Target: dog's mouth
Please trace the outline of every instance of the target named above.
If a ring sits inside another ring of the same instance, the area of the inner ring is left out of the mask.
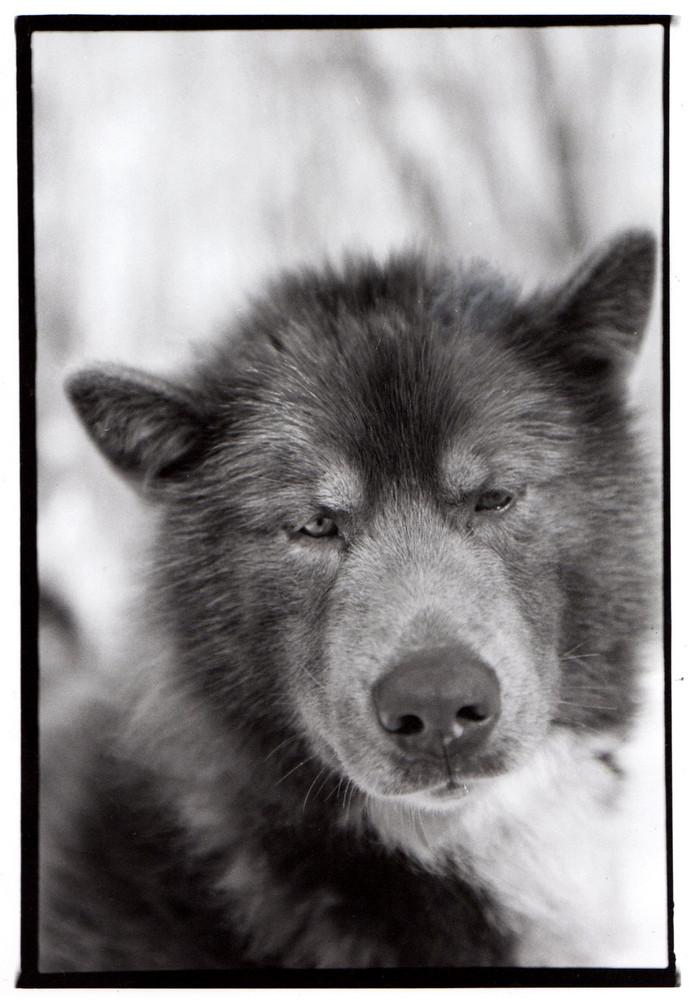
[[[365,791],[377,797],[405,798],[411,800],[421,798],[428,803],[448,804],[466,798],[477,784],[483,784],[509,771],[509,760],[496,751],[488,757],[459,761],[442,758],[428,758],[411,761],[398,758],[379,761],[382,767],[373,771],[359,772],[355,779]]]
[[[444,751],[442,761],[437,764],[445,773],[444,779],[441,784],[434,783],[421,790],[423,794],[437,800],[448,800],[462,798],[469,794],[471,779],[468,775],[464,777],[456,771],[447,753]],[[473,775],[475,781],[477,776]]]
[[[450,813],[462,808],[463,803],[469,798],[476,789],[476,785],[481,783],[481,779],[449,779],[440,784],[427,784],[421,787],[401,789],[394,793],[382,794],[378,793],[372,796],[380,801],[394,803],[427,813],[433,813],[437,814]]]
[[[471,786],[471,782],[466,782],[459,779],[450,778],[442,785],[430,789],[425,793],[435,799],[443,800],[452,799],[460,799],[470,794]]]

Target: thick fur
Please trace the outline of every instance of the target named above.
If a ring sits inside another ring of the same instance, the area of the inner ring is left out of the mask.
[[[159,518],[142,640],[115,691],[73,707],[71,728],[47,731],[43,761],[41,970],[615,964],[621,923],[612,867],[620,771],[615,755],[633,717],[638,649],[647,627],[646,482],[624,402],[625,373],[646,322],[653,279],[654,242],[646,233],[630,232],[603,248],[557,288],[527,297],[482,266],[455,272],[413,256],[282,279],[177,387],[133,371],[98,368],[71,379],[70,394],[94,441],[157,509]],[[459,644],[488,664],[500,687],[501,714],[484,746],[472,754],[405,755],[377,718],[372,690],[410,652]]]

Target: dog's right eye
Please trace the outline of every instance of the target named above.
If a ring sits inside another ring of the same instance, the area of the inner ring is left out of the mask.
[[[513,498],[511,493],[503,489],[495,488],[484,491],[477,499],[475,506],[476,512],[498,512],[506,509],[511,505]]]
[[[299,529],[299,533],[307,535],[316,538],[335,536],[339,534],[339,530],[337,524],[330,518],[324,516],[320,516],[308,522]]]

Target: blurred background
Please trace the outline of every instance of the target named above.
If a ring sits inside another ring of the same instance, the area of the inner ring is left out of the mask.
[[[414,244],[451,259],[482,256],[530,287],[559,279],[582,253],[621,228],[646,225],[660,235],[662,202],[662,27],[652,26],[271,31],[38,32],[33,35],[36,255],[38,328],[39,563],[48,610],[42,658],[43,684],[59,700],[60,682],[82,662],[109,661],[126,639],[127,608],[136,597],[136,565],[145,551],[147,513],[94,451],[63,396],[64,375],[91,361],[117,361],[165,374],[179,368],[194,346],[224,329],[266,278],[283,269],[363,250],[383,259],[390,250]],[[650,452],[660,455],[660,311],[658,298],[634,388]],[[77,658],[59,639],[72,624],[89,656]],[[662,748],[656,728],[656,767],[646,782],[662,786]],[[655,882],[663,872],[640,862]],[[661,801],[656,826],[664,829]]]

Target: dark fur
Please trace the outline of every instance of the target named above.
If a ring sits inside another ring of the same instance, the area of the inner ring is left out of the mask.
[[[470,638],[493,663],[505,691],[524,701],[499,723],[484,755],[447,764],[459,780],[490,777],[526,765],[548,735],[563,728],[581,738],[625,731],[632,716],[636,651],[646,626],[645,481],[624,403],[624,374],[646,321],[653,276],[653,240],[645,233],[628,233],[587,261],[563,287],[526,298],[484,268],[455,273],[413,256],[284,279],[176,388],[135,372],[102,369],[75,376],[69,394],[97,444],[160,510],[145,649],[135,655],[147,664],[114,697],[80,710],[75,729],[49,737],[45,787],[57,795],[43,806],[42,970],[212,968],[266,965],[305,966],[508,965],[518,960],[518,929],[503,913],[501,900],[472,873],[471,863],[429,865],[383,837],[367,812],[366,798],[417,791],[446,779],[436,763],[402,761],[375,726],[362,691],[406,649]],[[359,501],[334,510],[315,505],[318,484],[341,466],[356,473]],[[487,488],[508,486],[515,503],[503,514],[477,514],[476,497]],[[323,512],[339,522],[341,535],[314,539],[298,529]],[[448,481],[449,445],[457,475]]]

